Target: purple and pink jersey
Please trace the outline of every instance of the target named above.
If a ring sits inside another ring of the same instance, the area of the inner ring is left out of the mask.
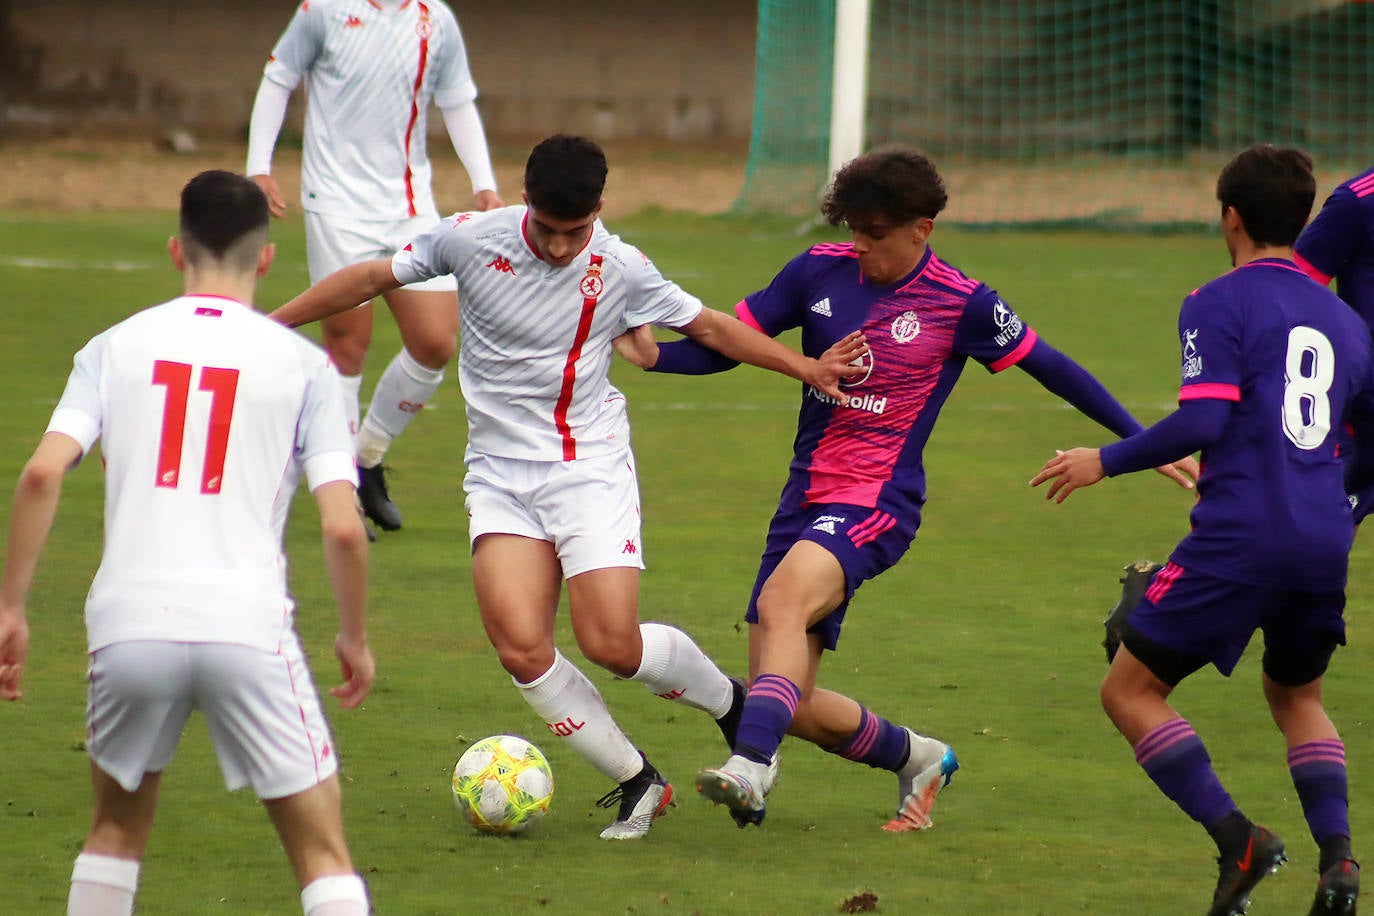
[[[1348,180],[1334,190],[1317,215],[1301,234],[1295,246],[1296,261],[1307,273],[1324,285],[1335,277],[1337,294],[1364,319],[1367,325],[1374,329],[1374,168]]]
[[[936,419],[969,356],[996,372],[1019,362],[1035,344],[1036,336],[992,290],[941,260],[929,248],[910,275],[889,286],[875,286],[862,279],[852,243],[818,244],[790,261],[766,288],[750,295],[735,308],[740,319],[771,336],[800,326],[803,352],[815,358],[854,330],[862,330],[871,349],[863,375],[843,383],[850,400],[844,407],[811,386],[804,389],[784,504],[842,504],[880,508],[900,516],[917,517],[926,494],[922,452]]]
[[[1352,407],[1365,405],[1374,384],[1368,330],[1353,311],[1286,259],[1255,260],[1201,287],[1184,300],[1178,320],[1183,363],[1180,402],[1203,398],[1233,402],[1221,434],[1202,449],[1203,470],[1198,483],[1199,498],[1191,516],[1193,529],[1170,557],[1177,566],[1250,585],[1312,591],[1343,588],[1353,532],[1352,513],[1344,491],[1335,431]]]

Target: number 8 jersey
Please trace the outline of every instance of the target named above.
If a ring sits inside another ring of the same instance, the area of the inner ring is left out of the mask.
[[[99,438],[105,469],[104,556],[87,598],[88,650],[130,640],[231,643],[275,651],[292,624],[294,606],[288,594],[282,539],[289,504],[302,471],[312,489],[333,480],[355,480],[351,443],[338,376],[319,347],[239,302],[210,296],[187,296],[141,311],[92,339],[75,357],[74,368],[47,429],[73,437],[87,452]]]
[[[1193,529],[1171,557],[1176,564],[1247,584],[1310,590],[1343,588],[1353,535],[1352,514],[1342,485],[1342,465],[1337,456],[1338,431],[1348,412],[1371,396],[1370,335],[1362,320],[1330,291],[1311,280],[1289,260],[1257,259],[1201,287],[1185,299],[1178,316],[1183,368],[1179,400],[1214,398],[1234,402],[1223,434],[1203,451],[1198,503],[1191,514]]]

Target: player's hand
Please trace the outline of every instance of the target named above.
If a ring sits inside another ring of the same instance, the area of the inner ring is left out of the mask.
[[[475,204],[475,210],[483,212],[503,207],[504,203],[496,191],[490,189],[477,192],[474,196]]]
[[[844,404],[848,403],[848,395],[843,392],[838,383],[842,380],[864,375],[869,369],[863,362],[870,352],[862,331],[855,331],[831,345],[816,362],[816,376],[810,382],[816,389]]]
[[[1200,474],[1200,465],[1194,457],[1190,456],[1170,464],[1155,468],[1156,472],[1173,480],[1181,487],[1188,489],[1195,489],[1195,482]]]
[[[286,212],[286,205],[276,181],[270,174],[260,174],[249,177],[262,190],[267,199],[269,211],[273,217],[283,217]]]
[[[1053,481],[1045,496],[1047,500],[1052,499],[1057,503],[1062,503],[1074,490],[1097,483],[1106,476],[1101,462],[1099,449],[1079,447],[1065,451],[1056,450],[1055,457],[1048,461],[1041,470],[1029,483],[1034,487],[1048,481]]]
[[[613,339],[613,344],[617,353],[628,362],[642,369],[650,369],[657,363],[659,356],[659,346],[653,335],[651,325],[643,325],[630,329]]]
[[[14,608],[0,608],[0,699],[12,701],[20,698],[23,694],[19,688],[29,644],[29,631],[24,607]]]
[[[344,683],[329,690],[330,695],[338,699],[342,708],[353,709],[363,702],[370,690],[375,674],[375,661],[365,640],[348,640],[341,634],[335,639],[334,650],[340,664]]]

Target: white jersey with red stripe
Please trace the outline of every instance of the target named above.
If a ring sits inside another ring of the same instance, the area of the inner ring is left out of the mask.
[[[439,0],[414,0],[384,4],[371,0],[304,0],[276,45],[264,71],[267,78],[291,91],[305,77],[308,91],[302,170],[302,207],[316,212],[390,221],[420,215],[438,216],[431,189],[431,165],[426,151],[427,111],[431,98],[443,109],[473,101],[477,96],[459,26],[450,9]]]
[[[469,420],[469,449],[491,455],[535,461],[563,461],[603,454],[628,444],[629,430],[623,395],[608,380],[613,338],[631,327],[648,324],[680,328],[701,313],[702,302],[662,276],[647,257],[596,222],[588,243],[567,267],[554,267],[543,261],[526,238],[527,208],[519,205],[482,213],[465,213],[449,218],[393,256],[392,267],[396,279],[405,284],[451,272],[457,279],[461,320],[460,381]]]
[[[356,479],[339,377],[317,345],[236,301],[210,296],[185,296],[138,313],[92,339],[75,357],[73,371],[47,429],[73,437],[86,452],[100,439],[105,469],[104,553],[85,605],[89,650],[132,640],[233,643],[275,652],[291,626],[294,606],[288,594],[282,536],[292,494],[303,470],[312,489],[328,481]]]

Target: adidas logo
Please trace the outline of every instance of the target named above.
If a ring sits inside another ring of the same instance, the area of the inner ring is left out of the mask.
[[[831,317],[832,313],[828,296],[810,306],[811,311],[824,317]]]
[[[485,266],[499,272],[508,273],[515,275],[515,272],[509,260],[502,256],[498,255],[490,262]]]
[[[818,530],[831,535],[835,535],[835,526],[833,521],[826,520],[824,521],[820,521],[812,526],[813,530]]]

